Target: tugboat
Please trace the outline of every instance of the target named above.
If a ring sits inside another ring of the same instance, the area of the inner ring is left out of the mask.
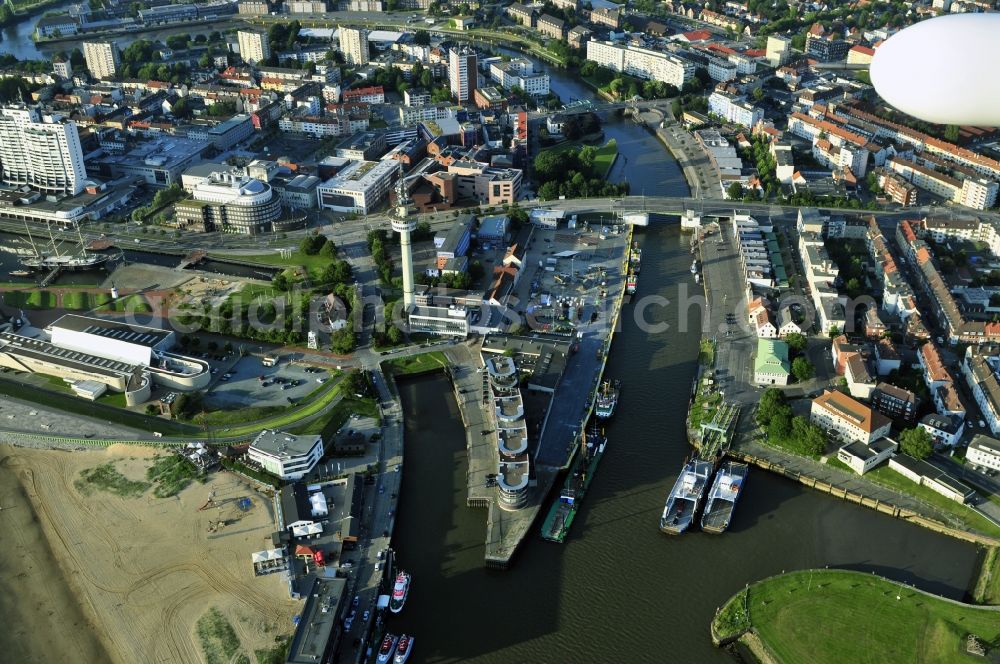
[[[396,649],[396,653],[392,663],[396,664],[404,664],[408,659],[412,650],[414,638],[405,634],[403,634],[399,639]]]
[[[393,657],[394,650],[399,637],[387,632],[377,653],[377,664],[388,664]]]
[[[626,284],[626,294],[630,297],[634,295],[637,289],[637,274],[634,272],[630,272],[627,277]]]
[[[602,384],[595,405],[595,416],[599,419],[607,419],[612,416],[617,405],[620,392],[620,380],[613,380],[615,381],[605,380]]]
[[[708,461],[695,458],[686,463],[667,499],[660,521],[660,529],[664,532],[670,534],[680,534],[686,531],[693,522],[700,503],[708,486],[708,482],[713,470],[713,465]]]
[[[402,610],[407,598],[411,580],[410,574],[404,571],[400,571],[396,577],[389,607],[391,612],[398,613]]]

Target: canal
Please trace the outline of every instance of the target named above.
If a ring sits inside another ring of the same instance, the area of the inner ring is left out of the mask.
[[[390,630],[416,635],[413,662],[730,662],[729,655],[712,647],[707,628],[717,606],[748,582],[786,570],[827,566],[871,571],[958,599],[965,594],[976,565],[976,548],[810,490],[762,471],[752,470],[729,532],[717,537],[695,532],[672,538],[657,530],[664,500],[689,450],[684,433],[684,415],[698,348],[699,331],[678,332],[674,305],[649,307],[649,321],[671,323],[666,332],[648,333],[635,324],[633,305],[626,305],[623,327],[612,349],[607,373],[624,380],[623,399],[607,429],[609,448],[565,545],[544,542],[534,531],[507,572],[483,568],[485,512],[465,507],[465,454],[463,430],[447,379],[442,376],[419,378],[400,386],[406,421],[405,472],[394,542],[400,564],[413,573],[413,587],[404,612],[388,620]],[[675,302],[680,282],[693,289],[686,238],[674,227],[650,228],[639,237],[644,249],[640,295],[656,294]]]

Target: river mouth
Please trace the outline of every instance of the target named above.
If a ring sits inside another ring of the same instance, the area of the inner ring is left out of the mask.
[[[978,560],[975,547],[810,490],[783,478],[752,468],[729,531],[720,536],[693,531],[676,538],[659,533],[658,520],[667,494],[689,450],[684,434],[684,414],[698,350],[699,330],[644,332],[635,321],[634,305],[625,305],[622,329],[613,345],[606,374],[624,379],[622,398],[614,418],[606,425],[609,446],[565,545],[542,541],[536,526],[506,572],[483,568],[486,511],[466,507],[464,434],[448,378],[441,374],[405,380],[399,384],[405,415],[405,472],[394,542],[400,564],[413,575],[413,588],[403,613],[388,618],[389,630],[418,636],[412,662],[602,661],[663,661],[663,638],[669,638],[669,661],[732,662],[732,655],[712,647],[708,629],[715,610],[746,583],[787,570],[826,566],[871,571],[956,599],[965,598]],[[663,225],[639,233],[643,252],[642,291],[676,301],[678,283],[693,288],[687,239],[676,227]],[[649,315],[667,323],[678,314],[669,304]]]

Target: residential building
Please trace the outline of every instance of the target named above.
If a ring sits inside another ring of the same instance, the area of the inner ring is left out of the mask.
[[[590,40],[587,44],[587,59],[595,62],[599,65],[617,72],[621,72],[641,78],[655,80],[670,84],[679,88],[694,76],[695,66],[693,62],[675,55],[629,45],[621,45],[610,41]]]
[[[868,47],[860,45],[854,45],[849,50],[847,56],[847,63],[851,64],[870,65],[872,61],[875,51]]]
[[[737,124],[749,129],[755,127],[763,117],[763,109],[747,101],[745,97],[738,97],[728,93],[716,90],[708,97],[709,112],[721,116],[725,121]]]
[[[87,175],[78,131],[75,123],[57,115],[41,115],[38,109],[24,106],[7,106],[0,109],[0,166],[3,183],[13,187],[28,186],[46,193],[79,194],[83,189]]]
[[[238,5],[237,13],[241,15],[258,16],[266,16],[275,10],[270,0],[239,0]]]
[[[370,104],[381,104],[385,103],[384,86],[369,86],[367,87],[357,88],[345,90],[342,95],[344,103],[357,102],[364,102]]]
[[[346,63],[353,66],[357,66],[366,64],[370,61],[367,30],[342,27],[338,28],[340,50],[343,54]]]
[[[115,42],[109,41],[91,42],[86,40],[83,44],[84,56],[86,61],[87,69],[94,78],[103,80],[113,78],[117,75],[121,64],[119,48]]]
[[[248,63],[261,63],[266,61],[270,58],[271,52],[267,34],[264,30],[238,30],[237,33],[238,44],[241,58]]]
[[[874,408],[888,417],[906,422],[913,422],[916,416],[919,399],[913,392],[888,383],[881,382],[876,384],[875,390],[871,393],[871,403]]]
[[[845,59],[851,43],[839,38],[835,33],[827,33],[820,24],[815,24],[807,35],[805,50],[806,55],[823,62],[839,61]]]
[[[53,58],[53,74],[61,78],[68,79],[72,78],[73,70],[72,65],[68,58],[67,58],[58,55]]]
[[[957,416],[932,413],[923,417],[918,425],[929,433],[934,442],[935,446],[955,447],[965,430],[965,421]]]
[[[520,3],[516,2],[508,6],[506,9],[507,14],[515,21],[525,27],[534,27],[535,23],[536,12],[534,8],[526,6]]]
[[[975,464],[981,466],[994,470],[1000,470],[1000,441],[982,434],[976,434],[968,446],[966,454],[966,459],[967,463]]]
[[[891,420],[877,411],[873,410],[838,390],[825,390],[824,394],[812,400],[809,420],[829,433],[835,433],[841,440],[861,442],[867,445],[887,435],[891,427]]]
[[[997,377],[995,368],[991,363],[994,357],[975,351],[972,345],[967,350],[962,365],[962,373],[973,397],[980,409],[983,418],[990,430],[995,435],[1000,434],[1000,382]]]
[[[431,104],[431,94],[426,89],[420,88],[408,88],[403,92],[404,104],[408,107],[423,107]]]
[[[275,430],[264,429],[252,442],[247,453],[250,460],[259,465],[264,470],[283,480],[293,480],[300,479],[306,475],[316,466],[324,452],[323,439],[318,435],[309,435],[299,436]]]
[[[606,27],[616,31],[621,25],[621,10],[617,8],[596,7],[591,11],[590,20],[592,24]]]
[[[787,343],[779,340],[758,338],[757,351],[754,363],[754,383],[760,385],[787,385],[790,373],[789,352]]]
[[[449,52],[449,82],[452,98],[460,104],[471,103],[473,99],[473,93],[477,86],[477,57],[473,49],[454,47]]]
[[[581,25],[578,25],[569,30],[567,34],[567,40],[569,45],[574,48],[583,48],[592,36],[592,31]]]
[[[768,35],[766,45],[766,58],[769,64],[773,67],[778,67],[785,64],[788,60],[791,53],[791,39],[778,35]]]
[[[565,22],[561,19],[552,16],[547,14],[543,14],[537,18],[535,27],[538,31],[545,35],[554,39],[560,40],[565,38]]]
[[[846,464],[859,475],[863,475],[891,457],[898,448],[898,443],[885,437],[868,443],[857,441],[850,442],[839,449],[837,456],[838,460]]]

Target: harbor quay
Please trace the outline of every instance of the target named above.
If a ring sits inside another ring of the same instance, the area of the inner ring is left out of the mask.
[[[460,344],[446,350],[450,375],[465,429],[468,454],[467,505],[488,510],[484,565],[507,569],[520,544],[535,525],[558,477],[571,463],[580,446],[586,423],[589,419],[623,303],[629,248],[634,240],[631,225],[596,220],[568,230],[535,229],[524,264],[529,267],[511,296],[525,307],[517,312],[528,323],[515,334],[489,334],[476,347]],[[513,509],[498,500],[497,472],[503,463],[497,437],[503,415],[490,387],[489,358],[510,358],[519,373],[530,470],[524,503]],[[560,266],[556,272],[546,257],[559,255]],[[570,313],[559,317],[560,308]]]

